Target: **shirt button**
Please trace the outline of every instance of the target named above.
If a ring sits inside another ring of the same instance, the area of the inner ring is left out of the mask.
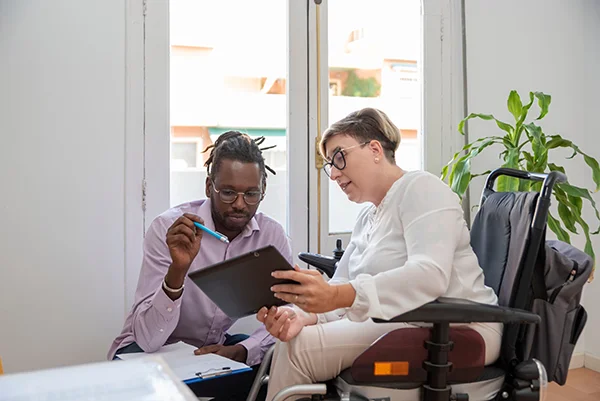
[[[168,312],[172,312],[172,308],[170,307],[168,307],[167,310]]]
[[[164,332],[164,329],[159,329],[159,330],[161,333]]]

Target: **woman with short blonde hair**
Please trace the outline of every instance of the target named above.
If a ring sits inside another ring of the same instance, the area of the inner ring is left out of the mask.
[[[272,364],[267,397],[269,401],[281,390],[291,385],[321,382],[334,378],[345,369],[380,336],[392,330],[415,326],[405,323],[375,324],[372,318],[388,320],[442,297],[449,297],[496,305],[498,301],[495,292],[485,285],[483,272],[470,245],[470,237],[458,196],[439,178],[425,171],[405,171],[396,164],[395,153],[400,143],[400,132],[384,112],[370,107],[352,113],[329,127],[323,134],[319,149],[326,161],[324,168],[328,176],[337,183],[351,201],[358,203],[369,203],[358,216],[350,241],[332,279],[328,282],[315,270],[280,271],[273,274],[278,278],[294,280],[300,284],[275,285],[272,289],[276,296],[294,306],[260,310],[257,317],[278,340]],[[499,357],[503,325],[496,323],[476,323],[467,325],[481,334],[486,346],[485,364],[490,365]]]

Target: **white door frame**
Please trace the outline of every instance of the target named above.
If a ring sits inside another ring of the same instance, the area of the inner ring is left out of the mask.
[[[462,2],[451,0],[421,0],[422,43],[421,54],[420,79],[423,84],[422,88],[421,143],[423,168],[439,176],[443,167],[455,152],[459,151],[465,144],[465,139],[456,129],[465,112],[464,100],[462,14]],[[349,233],[330,234],[328,214],[329,206],[329,180],[325,173],[315,168],[316,148],[314,144],[317,137],[328,125],[328,93],[327,0],[319,1],[309,0],[309,102],[310,108],[309,145],[310,157],[309,170],[310,216],[309,247],[311,251],[330,255],[335,245],[335,238],[341,238],[346,246],[350,237]],[[317,93],[317,86],[320,86],[320,98],[313,95]],[[317,35],[322,40],[318,45]]]

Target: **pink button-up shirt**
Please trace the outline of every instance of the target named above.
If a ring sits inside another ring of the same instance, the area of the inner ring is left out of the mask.
[[[182,296],[173,302],[162,289],[162,282],[172,260],[166,242],[166,232],[173,222],[184,213],[193,213],[202,218],[209,229],[215,229],[211,214],[210,200],[200,200],[176,206],[158,216],[151,224],[144,240],[142,265],[135,296],[134,304],[125,322],[122,332],[113,342],[108,353],[108,359],[112,359],[119,348],[135,342],[146,352],[154,352],[165,344],[180,341],[199,347],[214,344],[223,344],[226,331],[236,322],[226,315],[186,276],[185,286]],[[274,245],[291,264],[292,258],[290,241],[281,225],[262,213],[256,213],[244,230],[229,244],[225,244],[208,234],[204,234],[199,252],[191,265],[189,273],[200,270],[215,263],[246,253],[267,245]],[[261,325],[250,337],[240,343],[247,349],[247,364],[251,366],[260,363],[266,351],[275,341]]]

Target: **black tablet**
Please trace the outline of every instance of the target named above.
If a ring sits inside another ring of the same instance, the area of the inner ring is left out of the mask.
[[[278,270],[292,270],[294,269],[274,246],[270,245],[251,252],[226,260],[189,274],[189,278],[226,314],[232,318],[239,318],[255,314],[263,307],[280,306],[287,303],[276,298],[270,288],[275,284],[284,283],[297,283],[293,281],[277,279],[271,276],[272,272]]]

